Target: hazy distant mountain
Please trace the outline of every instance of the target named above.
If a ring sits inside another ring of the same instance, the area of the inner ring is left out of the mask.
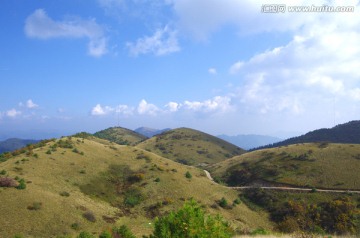
[[[271,144],[261,147],[262,148],[269,148],[288,145],[301,143],[320,142],[343,143],[360,144],[360,121],[350,121],[350,122],[338,125],[332,128],[325,128],[312,131],[300,136],[291,138],[283,141]]]
[[[34,144],[40,141],[36,140],[21,139],[15,138],[11,138],[4,141],[0,141],[0,153],[2,153],[15,150],[24,147],[29,144]]]
[[[149,138],[153,137],[154,136],[170,130],[172,129],[168,128],[164,129],[158,130],[160,129],[155,129],[147,127],[141,127],[134,130],[134,131]]]
[[[283,139],[279,138],[270,136],[262,135],[241,135],[233,136],[223,135],[219,135],[218,137],[235,145],[239,146],[239,147],[247,150],[250,149],[266,145],[275,143],[280,141]]]

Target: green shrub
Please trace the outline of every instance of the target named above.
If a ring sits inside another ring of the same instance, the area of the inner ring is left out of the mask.
[[[241,204],[241,202],[240,198],[236,198],[233,202],[233,206],[235,206]]]
[[[134,189],[129,189],[125,194],[124,203],[126,206],[133,207],[141,203],[143,197],[139,189],[133,188]]]
[[[95,238],[95,236],[87,232],[82,232],[76,237],[79,238]]]
[[[259,235],[269,235],[270,233],[263,228],[258,228],[254,230],[249,234],[254,236]]]
[[[219,202],[218,201],[219,206],[223,208],[227,208],[228,206],[228,202],[223,196]]]
[[[113,231],[113,235],[114,237],[129,238],[136,238],[127,226],[123,225],[118,228],[114,228]]]
[[[156,182],[160,182],[160,178],[157,177],[154,181]]]
[[[193,178],[192,177],[191,173],[188,171],[185,173],[185,177],[189,179]]]
[[[0,173],[0,175],[6,175],[7,171],[5,170],[1,170]]]
[[[75,230],[79,230],[80,226],[79,223],[73,223],[72,225],[71,223],[71,228]]]
[[[19,182],[19,184],[16,188],[20,190],[25,189],[26,189],[26,184],[24,179],[20,179]]]
[[[193,200],[186,202],[182,209],[176,212],[172,212],[166,216],[159,218],[155,219],[155,228],[153,233],[147,238],[185,238],[207,238],[211,237],[222,238],[228,238],[232,237],[233,233],[228,223],[223,220],[219,215],[216,216],[206,215],[201,207]]]
[[[111,233],[107,231],[103,231],[99,236],[99,238],[113,238],[112,234]]]

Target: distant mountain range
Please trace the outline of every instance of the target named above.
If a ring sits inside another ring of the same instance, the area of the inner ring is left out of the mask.
[[[150,138],[154,136],[170,130],[172,129],[168,128],[164,129],[158,130],[160,129],[155,129],[147,127],[141,127],[136,129],[133,131],[137,132],[137,133],[147,137]]]
[[[295,144],[303,143],[320,142],[343,143],[360,144],[360,121],[359,120],[355,121],[351,121],[343,124],[340,124],[332,128],[325,128],[312,131],[300,136],[287,139],[283,141],[271,144],[257,148],[257,149],[270,148]]]
[[[224,135],[220,135],[216,137],[218,137],[235,145],[247,150],[258,147],[266,145],[275,143],[280,141],[283,139],[279,138],[270,136],[262,135],[242,135],[232,136]]]
[[[34,144],[40,141],[36,140],[32,140],[15,138],[11,138],[4,141],[0,141],[0,154],[6,152],[12,151],[24,147],[29,144]]]

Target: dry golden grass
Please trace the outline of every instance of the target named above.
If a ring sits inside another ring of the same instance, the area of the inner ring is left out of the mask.
[[[12,237],[16,234],[22,234],[26,237],[53,237],[64,234],[76,235],[82,230],[98,233],[113,226],[128,225],[133,232],[138,235],[148,234],[152,229],[152,220],[146,217],[144,209],[161,201],[167,200],[171,202],[162,208],[162,212],[179,208],[186,199],[193,198],[198,201],[211,213],[219,213],[230,222],[234,228],[250,230],[260,227],[271,229],[272,225],[269,221],[266,214],[252,211],[243,204],[238,205],[231,209],[211,208],[215,201],[225,197],[230,203],[238,197],[236,192],[213,183],[207,179],[202,170],[180,164],[135,147],[123,146],[85,139],[73,138],[71,140],[79,153],[74,152],[70,149],[58,148],[49,154],[48,149],[56,142],[51,142],[44,147],[33,150],[39,157],[20,155],[12,158],[0,164],[0,170],[7,170],[8,176],[24,178],[28,182],[26,190],[18,190],[14,188],[0,188],[0,237]],[[131,209],[131,214],[124,216],[119,216],[120,210],[106,202],[102,198],[84,194],[80,189],[81,185],[91,184],[93,180],[108,170],[109,165],[118,164],[128,165],[132,171],[143,170],[145,174],[141,190],[145,198],[141,204]],[[83,214],[87,211],[91,211],[96,218],[96,222],[91,222],[83,218]],[[28,207],[35,203],[41,203],[40,210],[29,210]],[[104,222],[103,216],[115,218],[116,222],[112,224]],[[148,161],[136,158],[141,153],[149,157]],[[184,174],[188,171],[194,176],[188,180]],[[74,224],[78,224],[79,230],[73,230]],[[160,182],[154,182],[156,178],[160,178]],[[70,196],[64,196],[67,192]]]
[[[360,145],[350,144],[334,144],[322,145],[318,143],[311,143],[307,144],[300,144],[268,149],[259,150],[243,154],[217,164],[211,167],[212,176],[223,177],[228,169],[239,169],[244,168],[244,163],[256,167],[258,171],[265,170],[271,170],[276,171],[277,175],[265,175],[258,173],[263,179],[280,183],[284,183],[296,186],[307,186],[321,188],[344,189],[360,189]],[[307,154],[306,160],[295,159],[296,156],[299,156]]]
[[[244,151],[236,146],[218,138],[199,131],[187,128],[178,128],[180,129],[175,129],[149,139],[139,144],[138,147],[151,151],[166,158],[170,159],[191,165],[197,166],[203,164],[213,164],[243,153]]]

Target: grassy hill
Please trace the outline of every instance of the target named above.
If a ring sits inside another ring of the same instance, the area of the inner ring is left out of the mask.
[[[149,139],[139,144],[138,147],[178,162],[189,165],[210,164],[219,162],[240,154],[244,153],[244,150],[221,139],[199,131],[187,128],[180,128],[172,130],[166,132]]]
[[[360,190],[360,145],[353,144],[306,143],[255,151],[244,154],[222,162],[212,166],[211,170],[213,176],[233,186],[253,184],[255,182],[262,182],[281,183],[296,186],[303,186],[320,188],[343,189],[355,189]]]
[[[0,141],[0,153],[2,153],[15,150],[20,148],[24,147],[29,144],[33,144],[38,142],[40,141],[34,140],[30,140],[14,138],[11,138],[4,141]]]
[[[14,184],[9,187],[0,187],[0,237],[12,237],[16,234],[22,234],[26,237],[54,237],[65,234],[73,235],[85,230],[97,234],[114,226],[126,225],[138,236],[149,233],[152,229],[152,224],[154,217],[159,216],[182,206],[185,200],[193,198],[197,201],[210,213],[219,213],[229,221],[236,230],[253,230],[260,226],[270,230],[272,226],[265,213],[252,211],[244,204],[222,208],[217,203],[224,197],[230,204],[239,197],[237,192],[209,181],[202,170],[177,163],[136,147],[119,145],[112,143],[77,137],[70,137],[44,142],[39,145],[21,150],[21,154],[13,156],[7,153],[0,164],[0,184],[10,180]],[[19,185],[26,185],[26,189],[17,189],[13,187]],[[185,176],[186,172],[192,176]]]
[[[135,145],[144,140],[148,138],[147,137],[128,129],[120,127],[112,127],[95,133],[94,136],[103,139],[111,141],[121,145]]]
[[[257,149],[270,148],[301,143],[323,142],[340,143],[360,144],[360,121],[350,121],[350,122],[338,125],[330,129],[326,128],[315,130],[307,133],[301,136],[296,137],[292,138],[276,143],[265,146],[260,147]]]

